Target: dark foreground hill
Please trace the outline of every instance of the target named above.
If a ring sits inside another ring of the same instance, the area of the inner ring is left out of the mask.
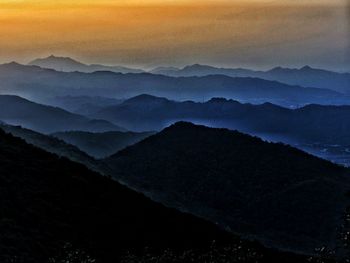
[[[211,224],[196,218],[159,205],[119,184],[92,172],[80,165],[48,153],[27,144],[22,140],[6,134],[0,129],[0,209],[1,213],[0,228],[0,262],[49,262],[48,258],[55,256],[66,243],[70,243],[80,248],[86,249],[90,254],[101,262],[116,262],[123,250],[142,249],[146,247],[158,249],[174,248],[178,249],[191,248],[203,248],[207,246],[214,240],[229,241],[230,237]]]
[[[95,133],[76,131],[72,131],[68,132],[61,132],[52,134],[52,136],[60,139],[79,148],[79,149],[96,158],[104,158],[111,155],[128,146],[136,143],[149,136],[153,134],[152,132],[134,133],[136,132],[119,132],[117,131],[113,132]]]
[[[50,133],[59,131],[78,130],[102,132],[100,131],[123,130],[124,129],[104,120],[90,119],[78,114],[74,114],[56,107],[53,107],[35,103],[17,96],[5,95],[0,95],[0,102],[1,108],[0,115],[0,119],[8,124],[19,125],[37,131],[44,133]]]
[[[240,263],[294,263],[319,262],[317,258],[310,260],[310,257],[288,253],[283,253],[263,247],[257,243],[244,241],[221,230],[211,223],[153,202],[147,198],[107,178],[92,172],[81,165],[49,153],[27,144],[22,140],[0,130],[0,262],[9,263],[45,263],[49,262],[92,263],[115,263],[119,262],[128,263],[144,262],[175,263],[187,262]],[[336,262],[331,259],[323,262]]]
[[[132,146],[127,148],[103,161],[109,166],[109,173],[117,179],[136,189],[143,191],[154,199],[175,207],[191,212],[216,222],[230,230],[247,237],[256,238],[266,245],[289,250],[312,253],[314,248],[323,246],[336,247],[337,227],[341,225],[343,212],[350,199],[345,195],[350,189],[350,180],[348,170],[307,154],[291,147],[280,144],[268,143],[256,138],[234,131],[197,126],[189,123],[180,122]]]

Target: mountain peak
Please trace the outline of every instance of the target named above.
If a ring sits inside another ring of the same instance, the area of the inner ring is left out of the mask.
[[[184,67],[183,70],[190,70],[188,69],[195,70],[211,69],[213,68],[212,66],[204,65],[203,65],[196,63],[197,64],[189,65]]]
[[[169,101],[168,99],[163,97],[159,97],[147,94],[143,94],[136,96],[129,99],[123,102],[126,103],[149,103],[159,101],[165,102]]]
[[[8,63],[6,63],[2,65],[13,68],[19,68],[23,66],[23,65],[18,63],[18,62],[13,61]]]
[[[40,58],[36,59],[29,63],[30,64],[36,61],[59,61],[72,62],[81,64],[83,64],[79,62],[70,57],[64,57],[56,56],[52,54],[52,55],[49,56],[44,58]]]
[[[211,98],[208,102],[209,103],[224,103],[229,101],[231,101],[227,99],[222,97],[215,97]]]
[[[337,212],[344,210],[345,204],[338,201],[344,195],[346,187],[350,185],[350,180],[344,175],[345,169],[282,144],[269,143],[257,138],[235,131],[205,127],[182,121],[174,124],[160,132],[104,160],[112,171],[111,175],[140,191],[148,191],[155,200],[161,200],[172,206],[177,206],[228,227],[234,232],[249,236],[270,246],[282,249],[289,249],[309,253],[321,244],[331,245],[336,226],[339,222]],[[300,240],[311,240],[310,244],[300,243]],[[250,226],[241,229],[239,225]],[[288,214],[288,220],[284,219]],[[174,196],[179,198],[174,200]]]
[[[204,126],[196,125],[190,122],[183,121],[179,121],[171,125],[167,128],[168,130],[177,129],[191,128],[192,130],[192,128],[201,127],[206,127]]]
[[[300,69],[300,70],[305,71],[309,70],[313,70],[313,68],[308,65],[306,65],[301,68]]]

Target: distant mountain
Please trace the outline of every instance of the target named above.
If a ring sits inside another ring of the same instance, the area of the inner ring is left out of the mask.
[[[96,158],[104,158],[113,154],[124,148],[140,141],[154,133],[148,132],[139,133],[129,132],[119,132],[117,131],[113,132],[95,133],[76,131],[72,131],[68,132],[58,132],[51,135],[62,140],[70,144],[74,145],[83,151]]]
[[[105,107],[110,106],[121,104],[122,100],[97,96],[92,97],[90,96],[62,96],[60,97],[56,97],[45,100],[46,104],[62,108],[71,112],[84,115],[90,115],[100,110]]]
[[[76,71],[89,73],[99,71],[108,71],[122,73],[139,73],[143,72],[143,70],[124,67],[118,66],[108,66],[96,64],[87,65],[68,57],[57,57],[53,55],[48,57],[36,59],[27,64],[32,65],[38,66],[44,68],[58,70],[56,71],[72,72]]]
[[[49,262],[89,262],[104,263],[119,262],[121,255],[128,252],[136,252],[141,253],[147,246],[150,251],[158,252],[169,248],[177,250],[192,249],[208,249],[214,239],[220,243],[237,242],[227,234],[220,230],[216,226],[198,218],[169,209],[146,198],[142,195],[132,191],[111,180],[90,171],[83,166],[72,162],[67,159],[55,156],[33,146],[28,145],[22,140],[11,136],[0,130],[0,207],[1,213],[0,228],[1,232],[0,243],[0,262],[9,262],[44,263]],[[77,256],[85,254],[85,258],[80,261],[69,261],[71,252]],[[86,253],[91,258],[87,261]],[[79,249],[85,252],[78,254]],[[76,249],[70,251],[70,246]],[[65,253],[67,258],[63,258]]]
[[[24,140],[29,144],[33,145],[44,150],[48,152],[53,153],[61,157],[65,157],[75,162],[83,164],[89,168],[95,171],[100,171],[99,165],[97,161],[86,153],[82,151],[78,148],[59,139],[52,136],[45,135],[28,129],[23,128],[19,126],[13,126],[5,124],[0,124],[0,128],[7,133],[9,133],[16,137],[22,138]]]
[[[269,246],[300,252],[313,253],[315,247],[324,247],[331,248],[336,246],[337,227],[341,225],[344,211],[350,200],[346,194],[350,189],[349,170],[317,158],[291,147],[280,144],[268,143],[256,138],[234,131],[197,126],[189,123],[180,122],[104,160],[111,176],[129,186],[145,193],[153,198],[166,204],[201,216],[244,236],[256,239]]]
[[[71,113],[62,109],[35,103],[17,96],[5,95],[0,95],[0,102],[1,108],[0,115],[0,119],[6,123],[14,125],[20,125],[27,128],[44,133],[51,133],[61,131],[77,130],[101,132],[106,131],[120,131],[124,129],[104,120],[92,119],[76,114]]]
[[[160,74],[167,75],[168,72],[172,72],[180,70],[179,68],[173,67],[157,67],[153,69],[148,72],[155,74]]]
[[[301,105],[312,103],[323,104],[350,104],[350,98],[334,91],[315,88],[304,88],[256,78],[234,78],[222,75],[215,75],[200,77],[170,77],[146,73],[136,74],[124,74],[109,72],[82,73],[78,72],[60,72],[33,66],[27,66],[12,63],[0,65],[0,80],[1,84],[0,93],[14,94],[43,101],[48,98],[59,96],[98,96],[118,98],[125,98],[135,96],[144,93],[180,100],[192,100],[199,101],[208,100],[214,97],[222,97],[235,99],[245,102],[258,103],[269,102],[290,107],[297,107]]]
[[[337,144],[350,145],[350,106],[331,106],[309,105],[295,110],[284,108],[268,103],[259,105],[243,104],[233,100],[229,100],[221,98],[214,98],[204,103],[198,103],[190,101],[178,102],[163,98],[146,95],[141,95],[125,101],[121,104],[116,106],[107,107],[92,116],[95,118],[102,118],[119,124],[128,129],[137,131],[150,130],[160,130],[177,121],[191,121],[200,124],[205,124],[209,126],[236,129],[248,133],[261,136],[268,139],[273,139],[290,143],[297,142],[315,142]]]
[[[195,64],[193,65],[187,66],[181,69],[156,69],[151,72],[155,74],[161,74],[169,76],[180,77],[201,76],[216,75],[220,74],[232,77],[253,77],[277,81],[288,84],[306,87],[310,87],[334,90],[340,92],[350,94],[350,73],[339,73],[326,70],[311,68],[310,66],[306,66],[299,69],[294,69],[277,67],[267,71],[255,71],[247,69],[235,68],[220,68],[204,65]]]

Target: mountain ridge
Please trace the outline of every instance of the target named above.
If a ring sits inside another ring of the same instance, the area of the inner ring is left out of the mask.
[[[257,105],[246,103],[241,103],[232,99],[218,98],[213,98],[208,101],[204,102],[185,101],[181,102],[153,96],[147,96],[147,100],[141,100],[144,96],[131,99],[118,105],[105,108],[90,117],[99,118],[103,117],[108,120],[119,124],[128,129],[136,131],[149,130],[160,130],[177,121],[191,121],[200,124],[205,124],[213,127],[235,129],[254,135],[280,138],[279,141],[283,141],[287,143],[298,142],[316,142],[347,145],[350,145],[350,138],[348,131],[350,128],[350,121],[348,117],[350,114],[350,106],[328,106],[315,104],[311,104],[297,109],[290,109],[269,103]]]
[[[92,73],[70,72],[61,72],[33,66],[18,65],[16,69],[8,68],[8,65],[0,65],[0,80],[2,84],[0,92],[10,94],[25,95],[29,97],[35,97],[39,99],[57,96],[82,96],[86,95],[118,98],[118,94],[122,94],[122,99],[145,93],[153,95],[167,97],[178,100],[194,100],[198,101],[207,100],[213,97],[225,97],[253,103],[273,102],[273,103],[290,107],[311,103],[328,104],[350,104],[350,99],[346,95],[332,90],[313,88],[306,88],[299,86],[284,84],[280,82],[249,77],[232,77],[221,75],[214,75],[199,77],[171,77],[146,73],[130,73],[124,74],[105,71]]]
[[[316,246],[334,246],[337,224],[342,224],[339,220],[350,200],[345,197],[350,188],[348,170],[286,145],[265,142],[258,138],[225,129],[216,129],[185,122],[179,122],[158,133],[105,159],[104,163],[108,166],[108,174],[130,186],[146,193],[154,199],[173,207],[180,208],[218,223],[236,233],[256,238],[266,245],[288,250],[311,253]]]
[[[81,72],[90,73],[98,71],[110,71],[120,73],[139,73],[144,72],[143,70],[135,69],[119,66],[108,66],[97,64],[85,64],[69,57],[58,57],[51,54],[49,57],[36,59],[28,63],[28,65],[34,65],[39,66],[43,68],[47,68],[52,69],[59,71],[72,72],[76,71]]]
[[[99,119],[90,119],[84,116],[72,113],[59,108],[36,103],[15,95],[0,95],[0,103],[2,107],[0,114],[0,119],[9,124],[16,125],[20,125],[30,129],[45,133],[50,133],[59,131],[72,130],[101,131],[116,130],[124,130],[124,129],[105,120]]]
[[[198,76],[215,75],[220,74],[233,77],[255,77],[269,80],[273,80],[292,85],[299,85],[305,87],[310,87],[330,89],[344,93],[350,93],[350,73],[341,73],[324,69],[313,68],[307,65],[299,68],[292,68],[276,67],[266,71],[261,71],[239,68],[222,68],[199,64],[187,65],[181,69],[165,69],[151,72],[171,76],[182,77],[187,76]]]

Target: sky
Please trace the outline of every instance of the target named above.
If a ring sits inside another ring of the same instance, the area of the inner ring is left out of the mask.
[[[86,63],[95,63],[150,68],[157,66],[181,66],[197,63],[226,67],[245,67],[259,69],[267,69],[275,66],[300,67],[305,65],[342,71],[350,71],[350,9],[348,0],[160,0],[73,0],[0,0],[0,63],[15,61],[26,63],[35,58],[48,56],[52,54],[59,56],[70,56]]]

